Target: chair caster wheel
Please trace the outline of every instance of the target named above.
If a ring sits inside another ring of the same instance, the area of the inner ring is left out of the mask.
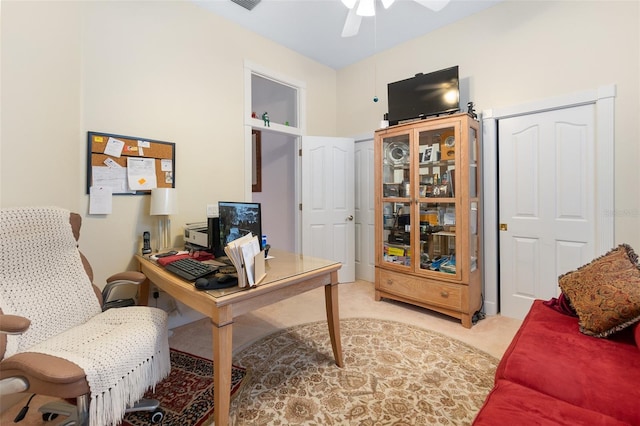
[[[150,419],[151,423],[155,424],[161,422],[164,416],[164,412],[161,410],[159,409],[150,414]]]
[[[48,422],[53,420],[58,417],[58,414],[54,413],[43,413],[42,416],[43,421]]]

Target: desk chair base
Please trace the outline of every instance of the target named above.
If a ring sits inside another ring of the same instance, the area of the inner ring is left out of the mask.
[[[43,421],[52,421],[60,415],[67,417],[64,420],[56,424],[56,426],[84,426],[88,425],[88,406],[89,398],[87,394],[77,398],[77,406],[66,402],[54,402],[48,403],[39,408],[39,412],[41,412]],[[159,408],[160,402],[154,399],[141,399],[132,406],[126,409],[127,413],[131,412],[144,411],[150,412],[150,419],[151,423],[160,423],[164,416],[164,412]]]

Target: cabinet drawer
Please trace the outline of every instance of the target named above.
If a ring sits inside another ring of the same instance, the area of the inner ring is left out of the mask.
[[[408,298],[427,304],[432,304],[460,311],[462,307],[462,288],[459,286],[426,279],[389,271],[378,269],[378,280],[377,285],[379,290]]]

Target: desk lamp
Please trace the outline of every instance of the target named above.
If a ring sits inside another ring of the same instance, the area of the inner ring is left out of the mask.
[[[157,251],[168,248],[170,244],[170,222],[169,215],[177,213],[177,192],[175,188],[156,188],[151,190],[151,198],[150,215],[159,216],[158,221],[158,230]]]

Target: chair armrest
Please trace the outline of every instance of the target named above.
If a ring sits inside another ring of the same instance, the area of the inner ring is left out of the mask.
[[[9,334],[20,334],[24,332],[29,328],[30,324],[30,320],[27,318],[21,316],[0,314],[0,333]]]
[[[138,287],[141,282],[126,280],[116,280],[108,282],[102,291],[103,305],[103,311],[111,308],[129,306],[137,304],[138,294]]]
[[[125,271],[113,275],[106,279],[107,283],[110,283],[114,281],[128,281],[137,284],[141,284],[147,278],[143,273],[136,271]]]

